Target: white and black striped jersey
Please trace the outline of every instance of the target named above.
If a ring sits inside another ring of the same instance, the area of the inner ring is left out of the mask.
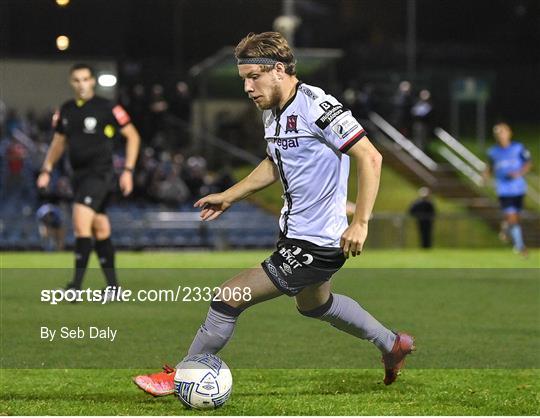
[[[281,230],[285,237],[306,240],[323,247],[339,247],[341,236],[348,224],[346,214],[347,186],[349,171],[349,157],[344,153],[366,134],[360,124],[342,104],[332,96],[325,93],[322,89],[298,82],[296,92],[281,111],[265,110],[263,116],[267,146],[267,154],[278,167],[284,191],[284,204],[279,221]]]

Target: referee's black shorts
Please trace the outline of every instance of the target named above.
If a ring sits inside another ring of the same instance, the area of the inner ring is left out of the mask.
[[[73,184],[74,192],[74,202],[87,206],[94,210],[97,213],[105,213],[113,191],[114,189],[114,174],[111,172],[96,173],[84,172],[84,173],[75,173]]]
[[[293,297],[306,287],[329,280],[343,265],[346,259],[341,248],[322,247],[307,241],[303,240],[288,238],[281,235],[277,243],[277,250],[265,260],[260,265],[277,288],[285,294]]]

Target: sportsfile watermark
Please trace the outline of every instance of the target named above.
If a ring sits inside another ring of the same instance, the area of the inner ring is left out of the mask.
[[[102,304],[118,302],[207,302],[219,301],[248,302],[252,300],[252,290],[248,287],[211,287],[183,286],[179,285],[174,289],[141,289],[135,291],[118,286],[107,286],[104,290],[89,289],[45,289],[41,291],[40,298],[41,302],[47,303],[51,305],[56,305],[63,302],[75,303],[78,302],[89,302]]]
[[[159,369],[162,361],[173,365],[184,357],[204,323],[212,303],[218,299],[231,306],[240,306],[244,308],[234,322],[234,333],[220,355],[235,368],[264,369],[375,369],[381,367],[379,349],[359,334],[338,329],[323,318],[302,315],[297,308],[298,298],[274,293],[261,303],[261,288],[253,289],[242,285],[245,269],[118,269],[119,289],[107,289],[104,276],[100,269],[88,269],[81,292],[68,295],[59,289],[71,281],[72,269],[5,269],[0,270],[1,290],[0,340],[3,368],[124,368]],[[415,337],[416,351],[408,357],[406,368],[480,368],[521,369],[540,368],[540,305],[538,301],[540,282],[537,269],[351,269],[343,268],[331,278],[331,293],[349,298],[390,330],[405,332]],[[272,285],[258,269],[258,285]],[[229,292],[220,291],[228,281]]]

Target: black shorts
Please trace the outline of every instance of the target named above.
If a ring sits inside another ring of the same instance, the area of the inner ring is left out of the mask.
[[[113,180],[114,176],[113,173],[104,173],[100,174],[94,173],[86,173],[82,174],[75,174],[73,183],[74,193],[74,202],[77,203],[82,204],[89,207],[98,213],[105,213],[108,204],[114,188]]]
[[[520,213],[523,207],[523,203],[524,195],[519,195],[517,196],[499,196],[499,201],[501,208],[504,213]]]
[[[311,285],[330,280],[333,274],[341,268],[346,260],[341,248],[321,247],[307,241],[281,236],[277,243],[277,250],[260,264],[275,286],[286,295],[293,296],[297,294],[306,287]]]

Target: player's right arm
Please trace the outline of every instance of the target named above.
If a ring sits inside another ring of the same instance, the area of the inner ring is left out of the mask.
[[[271,185],[279,179],[279,173],[276,166],[270,158],[266,158],[246,177],[242,180],[223,192],[209,195],[202,198],[195,203],[194,207],[201,208],[201,219],[205,221],[214,220],[229,208],[233,203],[243,199],[250,195]]]
[[[55,164],[60,158],[65,151],[66,139],[66,135],[56,132],[55,132],[50,146],[42,166],[40,175],[38,176],[37,183],[37,188],[45,188],[49,185],[50,179],[50,175]]]

